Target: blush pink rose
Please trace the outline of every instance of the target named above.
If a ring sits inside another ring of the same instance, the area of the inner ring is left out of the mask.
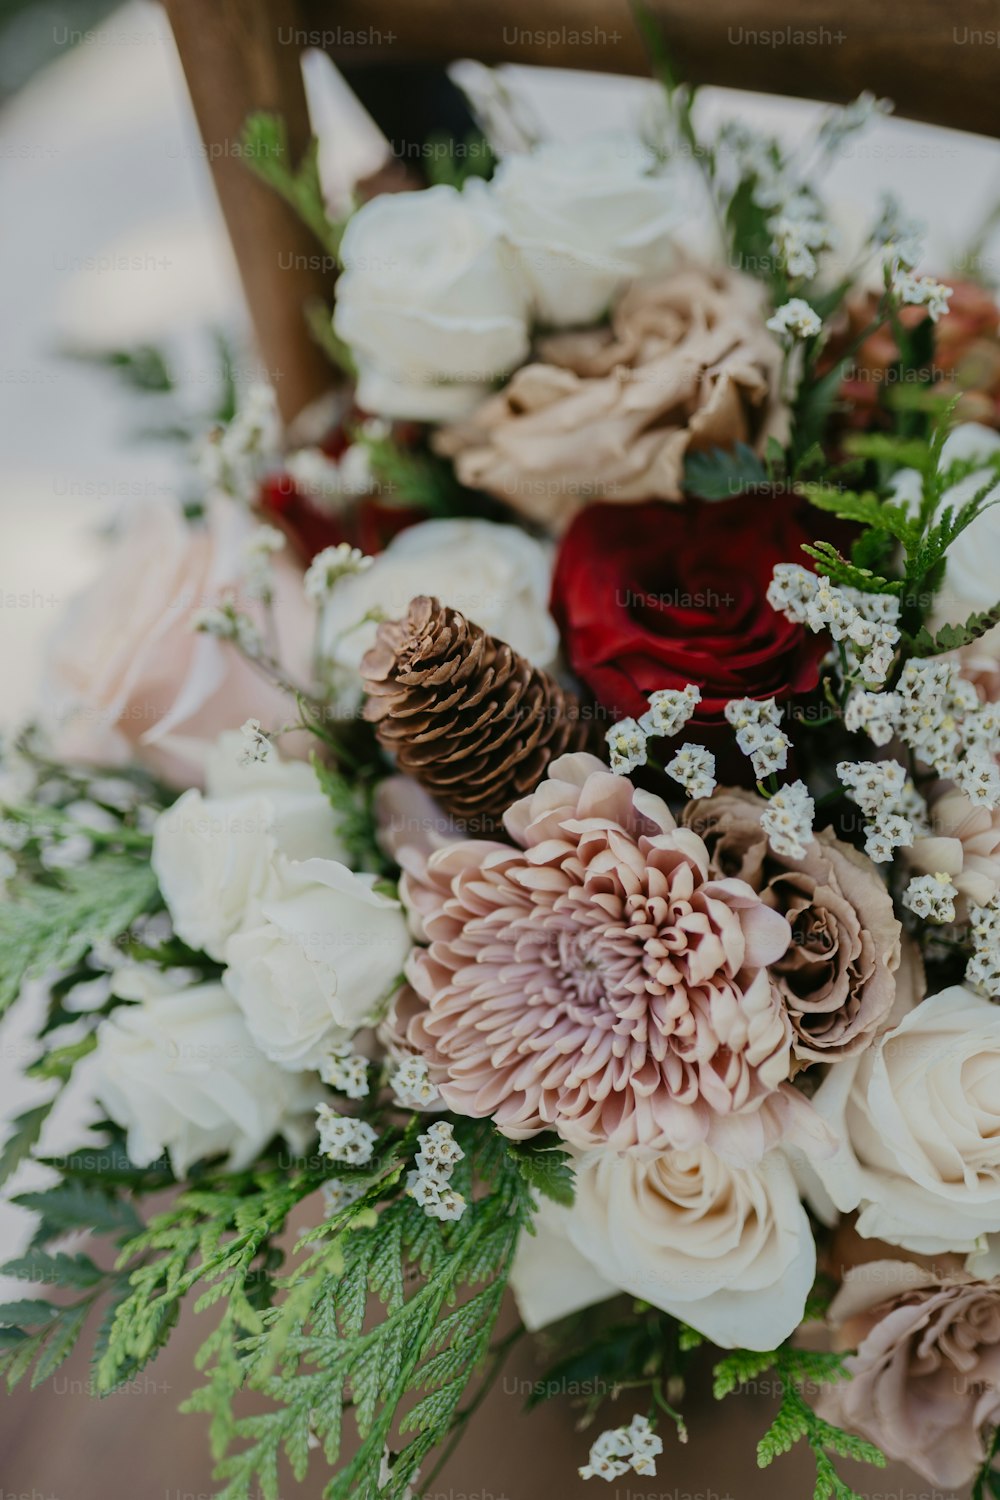
[[[1000,1420],[1000,1283],[980,1280],[960,1271],[938,1271],[910,1262],[882,1259],[850,1269],[829,1311],[841,1347],[857,1349],[845,1362],[852,1378],[825,1391],[818,1405],[821,1416],[877,1444],[890,1458],[900,1459],[933,1484],[952,1487],[969,1481],[986,1456],[982,1436]]]
[[[251,615],[260,607],[239,594],[244,542],[258,524],[251,512],[222,497],[212,501],[204,521],[188,522],[177,504],[149,504],[128,520],[101,573],[73,602],[49,647],[42,715],[58,758],[116,767],[137,760],[170,785],[188,786],[202,783],[204,754],[219,733],[254,717],[268,730],[296,719],[295,702],[264,679],[230,644],[191,630],[192,615],[229,594]],[[275,617],[283,662],[291,673],[307,674],[312,630],[312,612],[303,594],[299,568],[282,552],[275,560]]]

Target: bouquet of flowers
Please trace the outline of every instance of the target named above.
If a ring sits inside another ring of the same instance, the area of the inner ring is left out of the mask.
[[[13,1121],[1,1161],[5,1178],[33,1155],[50,1175],[14,1198],[37,1217],[29,1249],[2,1269],[33,1289],[1,1310],[0,1361],[8,1382],[45,1380],[90,1331],[95,1389],[111,1392],[157,1355],[190,1296],[207,1328],[188,1409],[209,1414],[224,1500],[277,1495],[279,1460],[333,1498],[419,1495],[510,1343],[494,1331],[508,1285],[527,1331],[543,1329],[557,1389],[586,1372],[579,1473],[589,1480],[655,1474],[659,1454],[684,1436],[684,1375],[700,1345],[715,1345],[717,1397],[773,1371],[782,1399],[756,1457],[763,1466],[801,1440],[815,1455],[817,1500],[853,1495],[835,1460],[903,1458],[931,1482],[1000,1494],[992,1467],[1000,1430],[1000,516],[999,310],[985,290],[924,275],[919,231],[887,200],[853,244],[822,195],[823,165],[880,105],[864,96],[794,152],[733,122],[705,138],[686,90],[669,86],[664,107],[634,131],[504,155],[491,174],[373,198],[336,223],[318,201],[314,170],[267,157],[267,175],[317,226],[342,263],[328,345],[350,378],[295,434],[281,431],[270,391],[256,388],[203,443],[187,502],[144,506],[52,643],[40,718],[7,746],[3,770],[0,1003],[35,1007],[39,1102]],[[46,1151],[47,1120],[70,1084],[90,1123],[69,1155]],[[250,1416],[233,1406],[246,1387],[265,1403]],[[255,118],[250,139],[281,134],[274,119]]]

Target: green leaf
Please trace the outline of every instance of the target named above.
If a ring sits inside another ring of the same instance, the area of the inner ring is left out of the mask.
[[[469,513],[469,495],[459,484],[449,463],[433,454],[400,445],[391,436],[373,437],[361,431],[356,439],[365,449],[377,493],[381,499],[391,504],[423,510],[433,517],[446,518]]]
[[[62,1311],[58,1320],[46,1339],[35,1366],[31,1381],[32,1390],[43,1383],[65,1360],[73,1350],[91,1310],[91,1302],[85,1301]]]
[[[768,486],[770,482],[768,472],[755,453],[747,444],[738,442],[730,452],[715,448],[708,452],[688,452],[685,458],[683,488],[684,492],[709,501],[728,499]]]
[[[328,268],[332,277],[335,271],[343,225],[332,222],[327,213],[318,168],[318,142],[313,140],[298,166],[291,164],[286,126],[282,118],[274,113],[263,111],[251,115],[245,123],[242,144],[245,164],[286,201],[313,232],[330,257],[331,263]]]
[[[97,1234],[119,1235],[136,1233],[143,1225],[130,1203],[79,1181],[69,1180],[46,1190],[21,1193],[13,1199],[14,1204],[40,1214],[40,1220],[33,1243],[40,1246],[71,1230],[91,1231]]]
[[[376,1223],[368,1226],[368,1208],[355,1205],[364,1228],[352,1228],[350,1219],[331,1221],[307,1235],[301,1247],[305,1254],[287,1279],[284,1306],[265,1314],[263,1332],[216,1348],[208,1385],[196,1395],[197,1409],[212,1411],[219,1433],[244,1445],[221,1461],[218,1471],[226,1500],[244,1500],[256,1491],[272,1493],[282,1454],[301,1473],[306,1460],[308,1431],[316,1435],[330,1463],[338,1463],[343,1401],[350,1400],[360,1440],[326,1488],[328,1500],[401,1493],[451,1428],[471,1376],[490,1358],[490,1343],[517,1241],[531,1213],[531,1191],[508,1146],[488,1122],[455,1121],[455,1132],[465,1154],[452,1181],[468,1202],[463,1218],[446,1226],[431,1220],[413,1199],[399,1193],[397,1185],[416,1136],[394,1158],[383,1183],[372,1183],[371,1194],[384,1193]],[[230,1404],[242,1383],[260,1391],[275,1407],[264,1415],[236,1420]],[[394,1460],[389,1488],[378,1490],[378,1477],[386,1444],[409,1438]],[[408,1399],[408,1417],[401,1423],[401,1404]],[[473,1192],[474,1179],[486,1190]]]
[[[924,626],[912,639],[912,653],[917,656],[932,656],[959,649],[981,637],[1000,623],[1000,602],[989,610],[971,614],[962,625],[946,624],[933,634]]]
[[[39,1139],[44,1124],[52,1108],[54,1099],[22,1113],[14,1119],[12,1132],[5,1142],[0,1157],[0,1186],[9,1179],[23,1161],[29,1157],[32,1149]]]
[[[919,539],[919,530],[903,506],[881,501],[873,491],[859,493],[818,484],[801,485],[801,492],[813,506],[843,519],[857,522],[881,531],[887,532],[908,547],[914,546]]]
[[[758,1351],[738,1350],[717,1363],[713,1371],[713,1394],[716,1400],[722,1399],[740,1386],[752,1381],[773,1366],[777,1357],[777,1351]]]
[[[902,580],[892,580],[874,573],[869,569],[857,566],[850,562],[828,541],[818,541],[814,544],[803,544],[801,550],[818,562],[820,572],[838,584],[846,584],[866,592],[901,594],[905,586]]]
[[[757,1445],[757,1466],[765,1468],[805,1438],[813,1454],[816,1466],[815,1497],[824,1500],[833,1495],[839,1500],[860,1500],[835,1471],[827,1454],[831,1453],[884,1468],[886,1456],[871,1443],[839,1428],[818,1416],[804,1398],[798,1384],[821,1385],[849,1378],[844,1355],[835,1352],[798,1349],[787,1343],[770,1352],[735,1350],[715,1367],[715,1393],[718,1398],[751,1381],[765,1369],[774,1368],[783,1388],[778,1412]],[[814,1287],[806,1308],[810,1317],[818,1316],[828,1297],[829,1288],[821,1277]]]
[[[76,1063],[93,1051],[97,1044],[96,1031],[91,1031],[77,1042],[58,1048],[46,1053],[26,1069],[27,1075],[34,1078],[57,1079],[62,1082],[67,1082],[71,1076]]]
[[[570,1155],[559,1146],[557,1137],[547,1134],[510,1146],[509,1153],[517,1165],[526,1183],[547,1198],[566,1207],[571,1207],[574,1201],[574,1174]]]
[[[153,345],[138,344],[132,347],[107,350],[93,350],[71,347],[62,350],[62,357],[110,369],[115,372],[131,390],[144,393],[165,394],[175,390],[175,385],[163,352]]]
[[[64,872],[59,886],[35,884],[22,889],[16,898],[0,905],[0,1013],[17,997],[26,979],[39,977],[49,970],[70,968],[98,942],[111,940],[124,932],[139,915],[153,908],[158,899],[156,881],[149,863],[114,854],[94,856],[83,866]]]
[[[104,1281],[106,1273],[84,1254],[69,1255],[64,1253],[50,1254],[38,1248],[34,1248],[0,1267],[0,1274],[36,1283],[62,1287],[85,1289],[99,1285]]]
[[[994,1468],[994,1461],[1000,1451],[1000,1425],[993,1428],[986,1443],[985,1457],[975,1476],[971,1492],[971,1500],[987,1500],[1000,1494],[1000,1476]]]
[[[0,1324],[21,1328],[31,1327],[46,1323],[57,1317],[60,1311],[58,1307],[39,1299],[25,1299],[19,1302],[0,1304]]]
[[[377,873],[383,873],[392,868],[378,844],[377,825],[372,804],[371,787],[351,781],[333,767],[323,763],[314,751],[310,761],[320,787],[337,817],[337,834],[348,853],[352,868]]]

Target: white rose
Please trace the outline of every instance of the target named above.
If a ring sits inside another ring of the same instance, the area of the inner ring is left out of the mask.
[[[526,299],[499,234],[500,225],[483,182],[473,182],[462,192],[443,184],[420,192],[383,195],[366,204],[351,218],[340,249],[345,270],[338,282],[334,326],[337,333],[352,349],[359,367],[358,401],[361,406],[380,415],[428,420],[452,418],[470,411],[492,383],[522,362],[528,353]]]
[[[537,316],[542,322],[556,326],[592,323],[603,314],[618,288],[636,276],[669,268],[677,257],[676,235],[692,211],[692,177],[679,169],[658,173],[655,153],[637,137],[624,132],[589,136],[572,143],[549,143],[530,154],[507,157],[492,182],[495,200],[518,260],[520,272],[530,289]]]
[[[958,984],[922,1001],[865,1053],[834,1066],[814,1097],[814,1105],[836,1130],[841,1143],[831,1159],[814,1161],[812,1169],[835,1208],[843,1213],[859,1208],[858,1232],[924,1254],[973,1250],[980,1235],[1000,1230],[1000,1008]],[[820,1194],[816,1205],[821,1214],[826,1206]]]
[[[722,1347],[771,1348],[798,1327],[815,1273],[815,1243],[789,1164],[780,1151],[772,1151],[754,1167],[733,1167],[704,1145],[643,1160],[606,1151],[591,1153],[578,1164],[574,1207],[560,1211],[560,1225],[547,1213],[548,1234],[563,1234],[576,1255],[567,1256],[554,1240],[547,1256],[538,1245],[517,1265],[513,1283],[525,1319],[532,1328],[621,1289],[679,1317]],[[545,1263],[558,1266],[558,1281],[552,1280]],[[579,1255],[590,1269],[590,1280],[577,1259]]]
[[[126,1129],[128,1154],[137,1165],[146,1166],[167,1150],[175,1176],[182,1177],[194,1161],[226,1152],[230,1169],[247,1167],[276,1133],[283,1133],[297,1151],[305,1148],[314,1124],[308,1117],[323,1093],[315,1080],[287,1073],[266,1060],[254,1044],[237,1007],[220,983],[208,983],[177,990],[161,974],[146,973],[130,990],[138,1003],[122,1004],[99,1026],[94,1061],[97,1075],[96,1092],[111,1118]]]
[[[376,623],[359,624],[370,610],[378,610],[385,618],[401,618],[415,595],[432,594],[511,646],[540,667],[551,665],[560,645],[557,627],[547,608],[551,579],[550,554],[543,544],[516,527],[473,519],[423,521],[396,536],[365,572],[339,580],[325,611],[321,629],[321,648],[330,659],[354,671],[375,639]]]
[[[412,943],[400,903],[373,889],[375,876],[355,874],[340,863],[319,858],[296,862],[277,857],[267,890],[243,929],[226,944],[224,983],[238,1002],[254,1040],[268,1058],[294,1069],[318,1065],[332,1042],[343,1040],[374,1017],[375,1011],[400,973]]]
[[[283,761],[273,749],[268,760],[241,767],[238,760],[242,743],[239,733],[224,735],[206,757],[206,794],[190,789],[158,817],[154,830],[152,864],[177,933],[188,945],[221,960],[227,939],[241,927],[251,902],[262,894],[278,852],[297,860],[314,856],[342,860],[346,857],[337,835],[335,816],[309,765]]]

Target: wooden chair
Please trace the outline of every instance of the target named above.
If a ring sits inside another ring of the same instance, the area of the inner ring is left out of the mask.
[[[276,382],[281,409],[288,420],[331,385],[331,368],[307,332],[301,308],[312,295],[330,295],[331,278],[315,267],[317,245],[289,208],[250,173],[233,148],[251,111],[278,110],[287,122],[291,152],[297,157],[306,147],[310,133],[299,63],[304,48],[319,45],[331,55],[390,139],[425,136],[441,106],[441,69],[459,57],[639,75],[650,73],[648,55],[627,0],[321,0],[165,0],[233,245],[263,361]],[[693,81],[845,103],[865,87],[893,99],[900,115],[1000,137],[1000,6],[996,0],[811,0],[806,8],[801,0],[646,0],[681,76]]]

